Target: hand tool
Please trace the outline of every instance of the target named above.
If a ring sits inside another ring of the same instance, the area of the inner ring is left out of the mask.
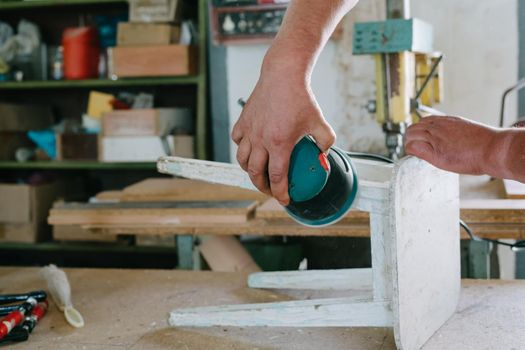
[[[6,337],[11,331],[15,327],[23,322],[25,315],[31,311],[33,307],[37,304],[37,300],[33,297],[29,297],[18,309],[12,312],[0,320],[0,339]]]
[[[0,306],[0,316],[4,316],[18,309],[21,305],[22,304],[12,304],[14,305],[10,305]]]
[[[292,151],[288,174],[290,202],[285,208],[287,212],[291,217],[302,225],[317,227],[333,224],[342,218],[349,210],[356,196],[358,188],[358,182],[355,169],[349,156],[343,151],[336,147],[331,147],[327,154],[321,152],[311,137],[306,136],[299,141]],[[157,164],[159,172],[188,178],[201,180],[257,190],[252,184],[248,175],[237,165],[174,157],[161,157]]]
[[[46,299],[47,295],[45,291],[41,290],[37,291],[33,291],[28,293],[18,294],[12,294],[0,295],[0,305],[4,304],[8,304],[18,302],[25,301],[29,298],[32,297],[38,301],[42,301]]]
[[[8,342],[17,342],[26,341],[29,337],[29,335],[33,330],[42,317],[44,317],[48,307],[48,303],[46,299],[42,302],[40,302],[32,308],[30,315],[26,315],[22,323],[14,327],[10,333],[0,340],[0,345]]]

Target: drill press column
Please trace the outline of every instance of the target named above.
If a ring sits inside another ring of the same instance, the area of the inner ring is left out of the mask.
[[[404,135],[407,125],[411,124],[414,110],[414,100],[418,86],[417,82],[423,77],[415,74],[424,71],[416,62],[430,62],[425,56],[433,56],[433,32],[432,27],[421,20],[410,18],[409,0],[387,0],[387,21],[360,23],[355,23],[353,50],[355,55],[369,54],[375,56],[376,66],[376,84],[377,88],[376,103],[376,119],[382,126],[386,136],[386,145],[391,158],[396,159],[403,155],[403,147]],[[440,84],[432,84],[428,86],[440,87]],[[418,58],[423,55],[423,59]]]

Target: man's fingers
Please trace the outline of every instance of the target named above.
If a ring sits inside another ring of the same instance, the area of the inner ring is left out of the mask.
[[[415,126],[412,126],[407,130],[406,135],[406,142],[409,143],[413,141],[429,141],[433,138],[431,134],[427,129],[420,126],[419,127]]]
[[[413,140],[415,141],[410,141],[405,145],[405,149],[407,154],[412,155],[432,163],[434,156],[434,149],[431,143],[425,141],[417,140]]]
[[[317,145],[322,152],[327,152],[331,146],[335,143],[336,137],[335,133],[328,123],[323,122],[317,124],[316,129],[310,130],[310,134],[315,140]]]
[[[248,167],[248,162],[250,157],[251,149],[251,144],[248,138],[246,137],[240,141],[237,151],[237,160],[239,164],[243,170],[247,171]]]
[[[234,125],[231,135],[232,140],[238,145],[239,145],[243,137],[243,133],[240,126],[239,121]]]
[[[268,174],[272,196],[276,198],[281,205],[289,205],[288,182],[288,171],[291,149],[282,149],[269,153]]]
[[[247,171],[253,184],[262,192],[271,195],[268,179],[268,155],[267,151],[263,148],[256,148],[252,150],[248,163]]]

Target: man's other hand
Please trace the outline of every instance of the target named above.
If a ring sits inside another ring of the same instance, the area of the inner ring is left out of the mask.
[[[503,131],[498,129],[458,117],[431,116],[423,118],[420,122],[409,127],[406,134],[406,142],[405,147],[407,154],[416,156],[427,161],[437,167],[446,170],[462,174],[470,174],[474,175],[487,174],[499,177],[504,177],[503,166],[508,145],[504,142]]]

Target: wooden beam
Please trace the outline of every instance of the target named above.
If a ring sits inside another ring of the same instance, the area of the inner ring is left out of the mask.
[[[364,268],[362,269],[319,270],[294,271],[274,272],[263,272],[251,274],[248,278],[248,286],[251,288],[276,289],[304,289],[327,290],[372,290],[372,268]]]
[[[185,326],[194,327],[227,326],[244,327],[261,326],[284,327],[391,327],[393,323],[390,301],[375,302],[360,298],[345,298],[312,300],[267,303],[234,305],[175,310],[170,313],[169,322],[171,326],[181,327]]]

